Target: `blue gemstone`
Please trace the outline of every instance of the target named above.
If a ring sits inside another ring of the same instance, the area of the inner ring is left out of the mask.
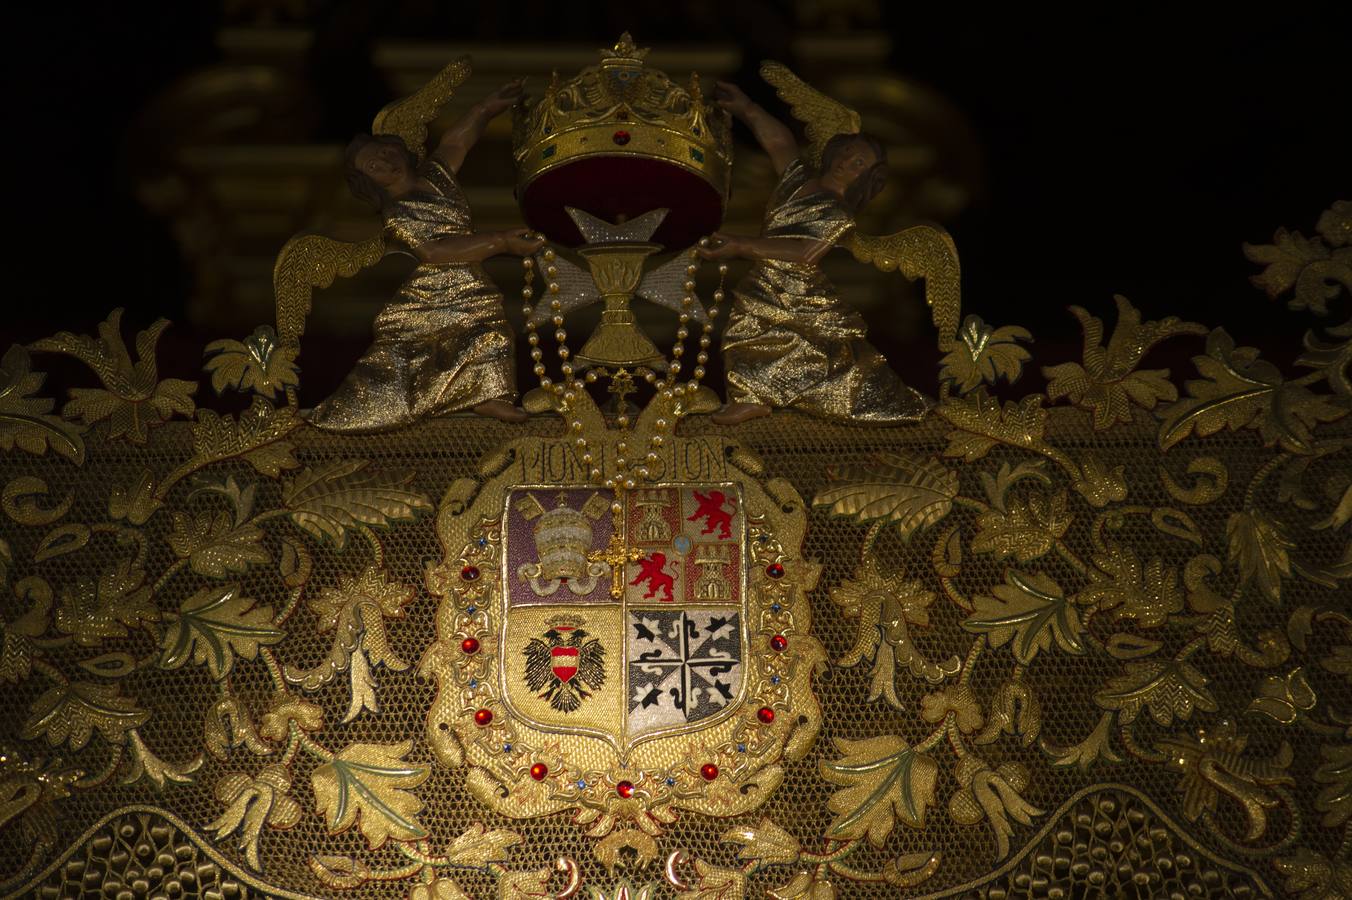
[[[505,743],[503,746],[503,752],[511,752],[513,746],[509,743]]]
[[[741,753],[746,752],[746,745],[739,743],[737,746],[737,751]]]
[[[579,779],[576,784],[579,789],[584,789],[587,787],[587,783],[585,780]]]
[[[780,676],[775,675],[771,677],[771,683],[776,685],[780,683]]]
[[[664,780],[669,787],[675,785],[676,781],[673,777],[669,777]]]
[[[772,612],[778,613],[782,608],[780,604],[776,603],[771,606]]]
[[[701,129],[697,126],[692,126],[692,132],[697,136],[701,134]]]
[[[478,684],[477,679],[471,678],[468,683],[468,687],[471,689],[476,689]]]
[[[477,610],[477,606],[471,605],[466,608],[467,613],[474,614]]]
[[[487,545],[488,541],[486,537],[480,537],[477,541],[478,547],[483,547]]]

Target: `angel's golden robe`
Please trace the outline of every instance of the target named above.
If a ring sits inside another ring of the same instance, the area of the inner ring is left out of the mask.
[[[882,355],[865,340],[866,326],[861,316],[845,305],[818,265],[770,260],[759,262],[734,289],[735,301],[723,339],[729,400],[793,408],[819,416],[877,423],[916,421],[925,414],[930,402],[895,375]],[[853,218],[830,191],[804,192],[813,170],[798,159],[788,166],[771,197],[761,232],[762,237],[816,239],[835,243],[854,225]]]
[[[516,392],[512,333],[504,315],[502,294],[478,264],[441,264],[421,263],[407,279],[392,302],[382,309],[374,321],[374,342],[335,393],[314,408],[309,421],[321,428],[346,431],[371,431],[404,425],[422,417],[464,410],[492,399],[515,400]],[[450,171],[434,159],[423,166],[419,174],[436,189],[434,194],[414,193],[389,205],[384,214],[386,239],[409,250],[430,240],[472,232],[468,202]]]

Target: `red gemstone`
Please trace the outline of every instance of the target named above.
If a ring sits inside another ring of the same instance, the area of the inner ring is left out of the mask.
[[[634,785],[628,781],[622,781],[617,784],[616,789],[618,795],[622,798],[627,799],[632,797],[634,793]]]
[[[784,576],[785,570],[782,564],[775,562],[766,567],[766,573],[772,578],[778,579]]]
[[[770,647],[776,651],[782,651],[786,649],[788,645],[788,640],[783,634],[776,634],[770,640]]]
[[[706,780],[711,781],[717,778],[719,773],[718,767],[712,763],[706,763],[701,767],[700,772],[701,776]]]
[[[631,138],[629,132],[622,130],[616,130],[613,135],[613,142],[617,145],[622,146],[628,144]]]
[[[543,763],[536,763],[531,766],[529,771],[532,778],[537,781],[543,780],[548,775],[548,767]]]
[[[466,654],[475,654],[480,648],[480,644],[479,640],[473,637],[468,637],[463,640],[461,645],[462,651]]]
[[[486,726],[493,720],[493,713],[490,709],[484,708],[480,708],[474,714],[474,719],[476,724],[480,726]]]
[[[467,565],[462,568],[461,574],[462,580],[471,581],[477,580],[480,576],[480,572],[478,568],[472,565]]]
[[[760,722],[767,724],[773,723],[775,717],[775,713],[773,709],[768,707],[763,707],[758,710],[757,715]]]

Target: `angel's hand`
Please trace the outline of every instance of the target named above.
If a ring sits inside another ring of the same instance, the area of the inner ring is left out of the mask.
[[[543,247],[545,242],[544,237],[524,228],[518,229],[509,229],[500,233],[505,245],[505,252],[512,255],[521,256],[532,255]]]
[[[698,254],[702,259],[717,260],[723,260],[739,257],[742,253],[742,242],[740,238],[734,235],[728,235],[720,232],[716,232],[709,236],[707,245],[702,243],[697,249]]]
[[[740,117],[745,116],[754,106],[753,102],[740,87],[733,83],[725,81],[717,81],[712,96],[716,104],[734,115]]]
[[[507,83],[482,101],[481,106],[490,118],[497,116],[514,106],[522,97],[524,93],[524,77]]]

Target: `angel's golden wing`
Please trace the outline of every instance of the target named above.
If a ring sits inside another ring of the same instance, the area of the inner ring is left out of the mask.
[[[439,111],[453,96],[457,88],[467,80],[473,70],[468,56],[456,59],[441,70],[433,79],[412,95],[390,103],[377,114],[372,125],[372,134],[394,135],[400,137],[421,162],[425,158],[428,124],[435,119]]]
[[[311,308],[313,289],[331,286],[336,277],[349,277],[379,261],[386,254],[383,234],[361,242],[345,242],[321,235],[312,234],[295,236],[285,244],[276,260],[273,278],[276,308],[276,325],[280,346],[297,348]],[[296,405],[295,388],[287,388],[288,404]]]
[[[960,265],[956,246],[945,230],[934,226],[919,225],[882,237],[851,232],[841,242],[860,262],[868,262],[885,272],[899,269],[910,280],[924,278],[926,302],[930,306],[932,319],[939,333],[938,344],[940,350],[947,353],[956,341],[961,314],[960,283]]]
[[[840,133],[858,133],[861,129],[861,121],[858,113],[813,88],[780,63],[766,60],[760,67],[760,76],[776,89],[777,95],[790,106],[791,114],[804,125],[809,144],[807,150],[808,162],[815,166],[819,164],[823,148],[829,139]]]

